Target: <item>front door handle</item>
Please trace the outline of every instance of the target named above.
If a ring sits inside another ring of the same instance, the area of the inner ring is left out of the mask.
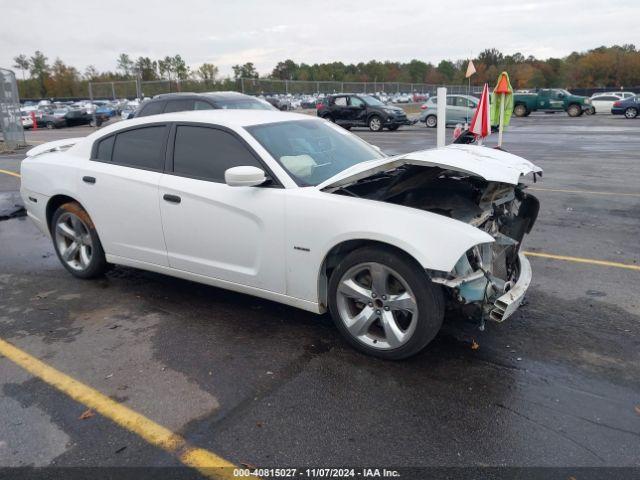
[[[181,198],[179,196],[175,195],[168,194],[164,194],[163,197],[164,200],[169,202],[178,204],[181,202]]]
[[[96,178],[91,176],[83,176],[82,180],[86,183],[95,184],[96,182]]]

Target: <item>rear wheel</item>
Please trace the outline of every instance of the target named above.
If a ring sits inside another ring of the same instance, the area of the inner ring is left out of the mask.
[[[46,128],[48,129],[52,129],[56,128],[54,123],[49,121],[49,122],[46,123]]]
[[[625,110],[625,114],[624,114],[626,118],[631,119],[636,118],[638,115],[638,111],[637,109],[633,107],[630,107]]]
[[[54,213],[51,223],[51,229],[54,246],[57,255],[64,267],[74,276],[85,279],[95,277],[104,273],[108,266],[103,249],[94,225],[87,212],[76,202],[70,202],[60,206]]]
[[[427,127],[431,128],[435,128],[437,125],[437,117],[434,115],[430,115],[425,119],[425,123]]]
[[[441,289],[432,283],[418,264],[409,257],[389,249],[367,247],[353,251],[344,258],[332,273],[329,288],[329,306],[333,319],[341,333],[351,345],[363,352],[380,358],[398,360],[414,355],[423,349],[436,335],[441,327],[444,315],[444,303]]]
[[[528,115],[528,111],[527,107],[523,104],[516,104],[514,108],[513,112],[516,117],[524,117]]]
[[[382,121],[380,117],[376,115],[374,115],[369,119],[368,124],[369,129],[374,132],[378,132],[382,130],[383,126]]]
[[[568,107],[567,112],[570,117],[577,117],[581,115],[582,114],[582,110],[580,106],[576,104],[572,104]]]

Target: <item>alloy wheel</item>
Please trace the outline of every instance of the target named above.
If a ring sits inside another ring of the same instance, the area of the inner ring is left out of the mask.
[[[372,131],[377,131],[381,130],[382,126],[381,120],[377,117],[373,117],[369,122],[369,126]]]
[[[64,263],[74,270],[82,271],[88,268],[91,262],[93,251],[93,244],[89,229],[83,220],[76,215],[70,212],[65,212],[57,219],[55,227],[55,239],[57,248],[61,258]]]
[[[339,281],[336,296],[339,317],[351,335],[360,342],[375,349],[386,350],[396,349],[407,343],[415,332],[418,319],[418,304],[415,296],[406,280],[394,270],[380,263],[372,262],[355,265],[346,272]]]
[[[637,115],[637,110],[633,108],[627,108],[625,111],[625,117],[631,119],[635,118]]]

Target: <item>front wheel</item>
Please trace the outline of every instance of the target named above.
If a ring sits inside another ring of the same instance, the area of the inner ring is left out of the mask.
[[[437,117],[434,115],[430,115],[426,118],[425,122],[426,126],[430,128],[435,128],[437,125]]]
[[[593,107],[587,108],[584,112],[585,114],[589,116],[597,114],[596,113],[595,107],[591,106]]]
[[[378,132],[382,130],[383,126],[382,121],[380,117],[376,115],[374,115],[369,119],[368,124],[370,130],[374,132]]]
[[[62,205],[55,211],[51,223],[51,231],[55,250],[58,257],[65,268],[76,277],[85,279],[93,278],[102,274],[106,271],[108,266],[103,249],[93,222],[86,211],[76,202],[70,202]]]
[[[567,112],[570,117],[577,117],[581,115],[582,114],[582,110],[580,106],[575,104],[573,104],[568,107]]]
[[[385,359],[398,360],[417,354],[434,338],[440,329],[444,315],[444,302],[441,289],[430,281],[427,275],[413,259],[390,249],[366,247],[351,252],[343,259],[332,273],[329,286],[329,309],[337,328],[350,344],[364,353]]]
[[[631,119],[636,118],[638,115],[638,111],[636,108],[630,107],[625,110],[625,114],[624,114],[626,118]]]

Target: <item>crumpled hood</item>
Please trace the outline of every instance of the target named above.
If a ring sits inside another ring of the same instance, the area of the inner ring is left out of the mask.
[[[396,156],[360,163],[353,166],[328,179],[317,186],[318,189],[333,188],[346,185],[380,172],[404,165],[412,165],[438,167],[478,176],[488,181],[500,182],[517,185],[521,177],[534,172],[541,173],[542,169],[525,159],[507,152],[491,148],[472,145],[454,144],[441,148],[418,151]]]

